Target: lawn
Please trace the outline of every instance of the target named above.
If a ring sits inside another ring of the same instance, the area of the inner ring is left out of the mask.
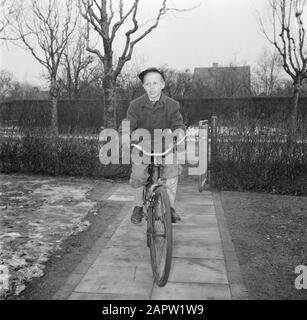
[[[68,177],[59,177],[27,175],[10,175],[0,174],[0,265],[8,267],[9,281],[9,289],[0,286],[0,300],[9,296],[19,296],[26,288],[26,284],[36,278],[41,278],[45,272],[45,267],[50,257],[61,249],[66,240],[90,228],[93,219],[92,215],[97,215],[99,211],[95,200],[91,199],[88,194],[98,182],[104,186],[99,189],[102,193],[110,189],[112,183],[104,181],[98,181],[91,179]],[[62,277],[58,276],[53,282]],[[63,273],[63,269],[59,274]]]
[[[249,294],[249,299],[307,299],[307,290],[299,290],[295,289],[294,283],[297,276],[294,272],[296,265],[307,265],[307,197],[285,196],[263,193],[239,192],[221,191],[222,204],[238,258],[245,284]]]

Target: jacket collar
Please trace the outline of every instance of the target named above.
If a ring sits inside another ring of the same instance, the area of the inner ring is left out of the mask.
[[[166,100],[166,96],[162,91],[160,98],[157,103],[155,107],[153,107],[152,103],[149,99],[148,95],[146,94],[143,95],[143,97],[144,105],[149,108],[153,110],[155,110],[161,107],[164,107],[165,105]]]

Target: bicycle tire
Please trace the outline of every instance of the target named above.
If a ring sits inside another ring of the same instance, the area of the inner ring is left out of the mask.
[[[153,205],[148,218],[149,227],[150,251],[152,270],[155,283],[160,287],[166,285],[169,275],[171,266],[172,254],[172,227],[170,205],[169,196],[168,198],[167,192],[164,186],[160,186],[153,192],[155,193]],[[161,234],[161,226],[163,226],[163,231]],[[160,205],[161,210],[157,210]]]

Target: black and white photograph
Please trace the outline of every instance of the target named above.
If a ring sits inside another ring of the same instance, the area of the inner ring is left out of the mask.
[[[96,300],[99,318],[128,318],[157,316],[163,319],[178,315],[215,319],[214,308],[221,312],[224,306],[205,304],[210,300],[307,300],[307,0],[0,0],[0,300],[58,300]]]

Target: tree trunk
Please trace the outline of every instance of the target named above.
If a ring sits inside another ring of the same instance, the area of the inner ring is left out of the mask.
[[[52,99],[52,112],[51,110],[52,115],[51,124],[52,132],[54,135],[58,135],[58,114],[57,109],[58,101],[57,97],[53,96]]]
[[[110,76],[105,76],[104,81],[103,79],[104,91],[104,127],[107,128],[115,128],[117,127],[116,116],[116,91],[115,80]]]
[[[58,112],[57,108],[58,102],[56,87],[56,79],[52,77],[51,82],[50,93],[52,102],[51,117],[51,130],[52,134],[57,136],[59,134],[58,129]]]
[[[292,106],[290,122],[290,129],[291,139],[292,141],[295,137],[297,130],[297,111],[298,107],[299,91],[299,84],[295,83],[297,84],[294,84],[294,88],[292,100]]]
[[[58,112],[57,108],[58,102],[58,93],[56,85],[56,76],[52,75],[51,76],[51,81],[50,92],[52,104],[51,115],[51,133],[53,137],[52,138],[52,146],[50,155],[54,162],[54,174],[57,174],[59,171],[58,148],[57,150],[57,138],[59,134],[58,127]]]

